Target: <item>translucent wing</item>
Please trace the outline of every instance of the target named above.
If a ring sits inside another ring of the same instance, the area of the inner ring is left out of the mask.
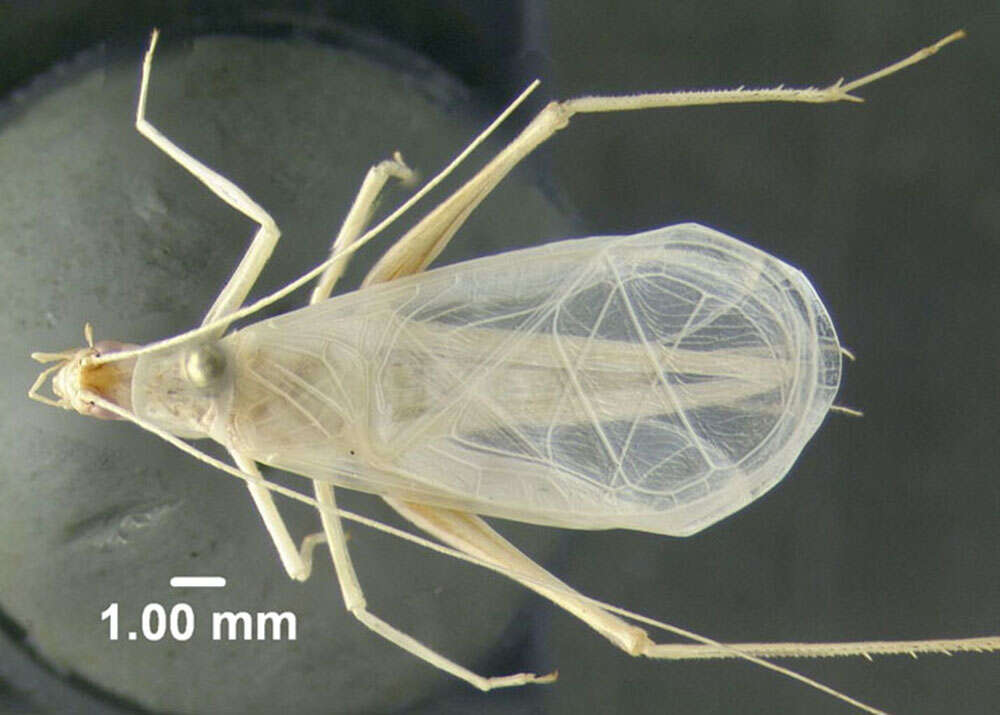
[[[840,347],[826,311],[804,274],[761,251],[703,226],[684,224],[626,237],[601,237],[557,243],[446,267],[344,296],[246,328],[224,341],[235,357],[235,387],[225,424],[215,430],[216,438],[265,463],[345,486],[488,515],[573,528],[627,528],[676,535],[690,534],[741,508],[780,480],[824,418],[839,385]]]

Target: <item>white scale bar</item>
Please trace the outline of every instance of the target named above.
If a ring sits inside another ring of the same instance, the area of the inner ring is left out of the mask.
[[[170,579],[170,586],[174,588],[222,588],[226,586],[226,578],[218,576],[177,576]]]

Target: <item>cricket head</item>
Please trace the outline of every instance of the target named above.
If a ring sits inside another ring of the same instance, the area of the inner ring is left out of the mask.
[[[41,363],[56,363],[43,370],[29,391],[29,398],[54,406],[76,411],[80,414],[101,419],[121,419],[120,417],[96,404],[94,400],[95,395],[110,401],[127,410],[131,409],[131,382],[135,359],[106,362],[95,362],[96,358],[120,351],[132,349],[139,346],[115,341],[104,341],[94,342],[92,328],[88,322],[83,329],[88,346],[56,353],[33,353],[32,358]],[[39,393],[48,375],[52,375],[52,391],[58,399],[53,399]]]

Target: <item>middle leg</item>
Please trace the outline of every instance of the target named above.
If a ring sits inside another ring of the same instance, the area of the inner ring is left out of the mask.
[[[555,676],[538,676],[528,672],[498,677],[483,677],[445,657],[370,612],[348,550],[342,524],[337,512],[334,490],[330,484],[314,480],[313,485],[324,530],[324,539],[329,548],[346,609],[368,628],[404,650],[484,691],[502,687],[551,682]],[[407,184],[414,176],[397,151],[392,160],[384,161],[370,169],[330,251],[334,254],[351,244],[360,236],[371,217],[379,193],[390,178],[397,178]],[[310,305],[328,299],[347,262],[342,260],[331,265],[318,280],[310,299]]]

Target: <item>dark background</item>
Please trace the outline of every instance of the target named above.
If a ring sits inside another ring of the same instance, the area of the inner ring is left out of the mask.
[[[46,86],[25,92],[31,77],[102,43],[86,63],[132,51],[135,69],[148,28],[157,23],[177,36],[245,26],[258,36],[275,34],[273,27],[327,27],[331,19],[424,54],[468,85],[470,107],[499,108],[530,75],[543,74],[541,97],[740,85],[816,84],[869,72],[963,26],[971,36],[924,64],[863,90],[865,105],[702,108],[582,118],[552,142],[533,169],[578,234],[628,233],[693,219],[742,238],[803,269],[813,281],[858,362],[846,367],[839,402],[866,410],[863,420],[831,415],[783,483],[756,503],[700,535],[682,540],[626,532],[573,534],[548,562],[552,570],[586,593],[722,640],[853,640],[985,635],[1000,632],[998,386],[1000,188],[997,133],[1000,20],[994,3],[757,3],[738,8],[716,3],[556,2],[493,7],[491,3],[369,3],[360,11],[337,3],[257,4],[63,3],[0,6],[1,83],[33,100]],[[527,597],[516,628],[501,639],[500,656],[472,662],[481,671],[560,668],[557,686],[483,696],[444,679],[414,701],[376,709],[389,712],[847,712],[847,706],[748,664],[670,664],[630,660],[554,607]],[[1000,662],[996,654],[784,663],[889,712],[994,712],[1000,697]],[[129,712],[141,698],[108,697],[106,684],[63,680],[25,636],[26,624],[10,620],[0,663],[8,712]],[[483,613],[519,591],[457,564],[447,568],[447,588],[479,594]],[[48,350],[78,341],[83,314],[32,334]],[[43,407],[11,400],[4,413],[33,415]],[[8,94],[7,121],[25,116],[17,96]],[[273,558],[264,545],[243,558],[263,563]],[[343,701],[332,691],[322,712],[341,712]],[[559,236],[512,236],[511,246]],[[210,669],[216,653],[187,653]],[[516,530],[520,543],[532,544],[534,528]],[[234,510],[248,511],[244,495],[233,490]],[[393,689],[376,675],[366,688]],[[415,662],[412,670],[433,679],[429,669]]]

